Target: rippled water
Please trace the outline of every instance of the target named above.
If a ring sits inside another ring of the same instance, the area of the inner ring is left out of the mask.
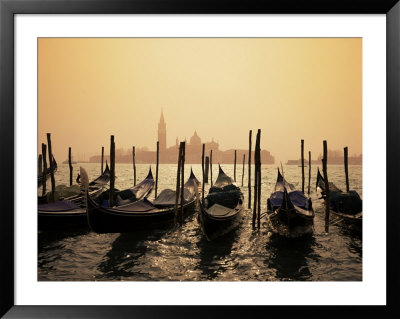
[[[188,218],[182,228],[172,228],[161,230],[131,233],[97,234],[86,228],[64,231],[38,231],[38,280],[71,280],[88,281],[101,280],[152,281],[179,280],[259,281],[300,280],[323,281],[362,281],[362,235],[353,232],[340,225],[331,225],[329,234],[324,233],[324,208],[315,191],[316,167],[312,167],[311,188],[311,195],[315,212],[315,234],[309,238],[286,239],[271,233],[264,217],[260,230],[253,230],[251,226],[252,212],[245,213],[239,228],[209,243],[201,232],[197,219],[198,210]],[[262,169],[262,207],[265,212],[266,202],[276,182],[277,170],[275,165],[264,165]],[[176,165],[164,164],[159,167],[159,190],[166,188],[175,188],[176,174]],[[133,170],[131,164],[116,164],[116,187],[122,189],[130,187],[133,183]],[[362,166],[349,166],[350,188],[358,191],[362,198]],[[344,170],[343,166],[329,165],[328,170],[329,180],[333,182],[340,188],[345,189]],[[301,190],[301,168],[296,166],[284,166],[285,178]],[[91,180],[100,174],[100,164],[90,163],[74,164],[74,179],[81,165],[86,169]],[[69,183],[69,166],[60,164],[55,176],[56,185]],[[137,165],[137,182],[141,181],[147,174],[149,165]],[[245,167],[244,185],[242,189],[247,207],[247,167]],[[233,165],[222,165],[225,172],[233,178]],[[242,167],[237,165],[237,184],[241,187]],[[200,181],[201,165],[193,165],[193,171]],[[190,174],[190,165],[185,165],[185,180]],[[216,165],[213,165],[213,179],[215,180],[218,170]],[[306,168],[306,187],[308,184],[308,168]],[[206,183],[205,190],[209,189],[210,185]],[[149,199],[154,199],[154,191]]]

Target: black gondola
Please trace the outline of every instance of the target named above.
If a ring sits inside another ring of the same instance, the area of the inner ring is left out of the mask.
[[[87,196],[87,217],[90,228],[94,231],[100,233],[129,232],[137,230],[160,228],[173,225],[175,214],[176,191],[169,189],[164,189],[152,203],[146,197],[139,201],[123,206],[115,206],[111,208],[101,204],[90,196]],[[191,212],[193,212],[197,202],[199,182],[191,171],[190,176],[184,186],[184,214],[187,215]],[[181,209],[180,200],[180,193],[178,208]]]
[[[329,182],[330,204],[330,212],[332,216],[339,220],[337,222],[343,221],[352,228],[361,231],[362,229],[362,200],[359,195],[356,191],[352,190],[348,192],[344,192],[331,182]],[[318,168],[316,185],[317,189],[321,194],[323,199],[326,200],[325,181]]]
[[[38,219],[39,229],[68,228],[75,226],[87,226],[87,225],[85,190],[83,193],[52,203],[45,204],[38,207]],[[154,184],[154,180],[150,168],[148,175],[142,182],[135,186],[124,191],[116,192],[116,197],[120,205],[128,204],[141,199],[148,195],[152,191]],[[102,175],[89,183],[88,194],[93,197],[103,200],[106,196],[107,192],[103,192],[104,189],[110,178],[110,172],[107,164],[106,167]]]
[[[110,178],[110,170],[108,165],[106,161],[106,166],[102,174],[95,179],[89,183],[89,193],[93,196],[95,196],[99,194],[104,189],[105,185],[109,182]],[[79,204],[85,204],[81,201],[83,200],[83,196],[85,192],[83,190],[78,194],[58,199],[61,200],[71,200]],[[39,205],[48,203],[48,199],[49,193],[45,193],[47,194],[40,196],[39,194],[38,199],[38,203]],[[78,174],[77,183],[80,184],[80,176],[78,172]]]
[[[39,174],[38,175],[38,187],[40,187],[43,183],[43,173]],[[53,156],[53,173],[55,173],[56,172],[58,167],[55,159]],[[49,177],[51,172],[51,168],[49,166],[46,170],[45,179],[47,180]]]
[[[267,214],[272,225],[278,233],[286,237],[297,237],[308,234],[312,234],[314,229],[314,211],[313,211],[311,199],[306,197],[302,192],[295,189],[294,185],[287,182],[278,170],[278,175],[274,191],[267,201]]]
[[[205,236],[210,240],[227,233],[236,227],[239,223],[241,214],[244,209],[243,206],[243,194],[230,177],[225,174],[219,165],[219,173],[217,179],[204,201],[204,205],[200,203],[199,223]]]

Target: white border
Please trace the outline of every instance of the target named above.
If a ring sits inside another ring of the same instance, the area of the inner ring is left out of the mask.
[[[15,20],[16,78],[16,128],[15,213],[16,231],[15,240],[16,258],[15,299],[17,305],[54,305],[73,304],[78,305],[129,304],[248,304],[302,304],[340,304],[381,305],[386,303],[386,239],[385,224],[386,202],[383,206],[381,201],[386,199],[386,177],[379,172],[386,171],[386,20],[384,15],[214,15],[192,16],[158,15],[17,15]],[[207,282],[189,283],[166,282],[162,283],[130,282],[37,282],[36,188],[27,194],[26,180],[36,180],[37,94],[37,37],[74,37],[277,37],[363,37],[363,181],[364,214],[363,263],[363,282],[301,283],[275,282],[225,282],[211,283]],[[379,202],[374,202],[372,198],[379,198]],[[379,218],[371,217],[378,214]]]

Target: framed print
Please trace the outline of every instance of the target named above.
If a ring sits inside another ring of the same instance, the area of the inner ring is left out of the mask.
[[[398,224],[393,191],[397,179],[399,99],[399,4],[395,1],[350,1],[345,5],[329,2],[251,3],[244,5],[200,2],[80,1],[16,1],[1,1],[1,125],[3,205],[0,217],[2,242],[1,275],[1,316],[12,317],[132,317],[249,315],[260,311],[305,317],[311,311],[347,317],[370,313],[389,318],[398,315],[396,284]]]

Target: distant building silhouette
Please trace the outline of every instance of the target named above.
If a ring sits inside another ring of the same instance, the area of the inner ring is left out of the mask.
[[[163,110],[161,113],[160,120],[158,124],[158,136],[159,146],[160,152],[166,150],[166,124],[164,119]]]
[[[328,155],[327,153],[328,160],[327,164],[338,165],[344,165],[344,153],[343,151],[335,150],[328,150]],[[348,159],[348,164],[351,165],[361,165],[362,163],[362,156],[361,154],[359,155],[349,156]],[[288,160],[286,164],[287,165],[301,165],[301,159],[297,159],[299,160]],[[323,155],[320,154],[317,160],[312,160],[311,163],[317,165],[322,165],[322,163]],[[308,160],[304,159],[305,166],[306,165],[308,165]]]
[[[174,146],[167,147],[166,142],[166,138],[167,134],[166,129],[166,124],[163,113],[162,111],[158,125],[158,137],[160,154],[159,155],[159,159],[160,163],[165,163],[176,164],[178,159],[179,143],[179,139],[177,138]],[[202,149],[202,141],[196,130],[187,143],[186,137],[185,163],[190,164],[197,164],[201,163]],[[211,142],[205,142],[205,156],[209,156],[212,149],[213,153],[213,164],[221,163],[230,164],[234,163],[234,149],[231,149],[224,151],[219,150],[219,145],[213,138]],[[147,148],[136,148],[136,163],[156,163],[156,151],[148,151]],[[116,162],[121,163],[132,163],[132,154],[130,150],[123,152],[123,150],[116,150]],[[262,150],[260,155],[262,164],[274,164],[275,160],[268,150]],[[242,162],[243,154],[246,154],[246,158],[248,157],[248,149],[243,150],[237,149],[237,163],[239,166]],[[90,158],[90,162],[97,162],[101,161],[101,155],[97,155]],[[253,150],[252,161],[254,164],[254,152]],[[103,158],[109,160],[109,155]],[[249,162],[246,159],[246,164]]]

